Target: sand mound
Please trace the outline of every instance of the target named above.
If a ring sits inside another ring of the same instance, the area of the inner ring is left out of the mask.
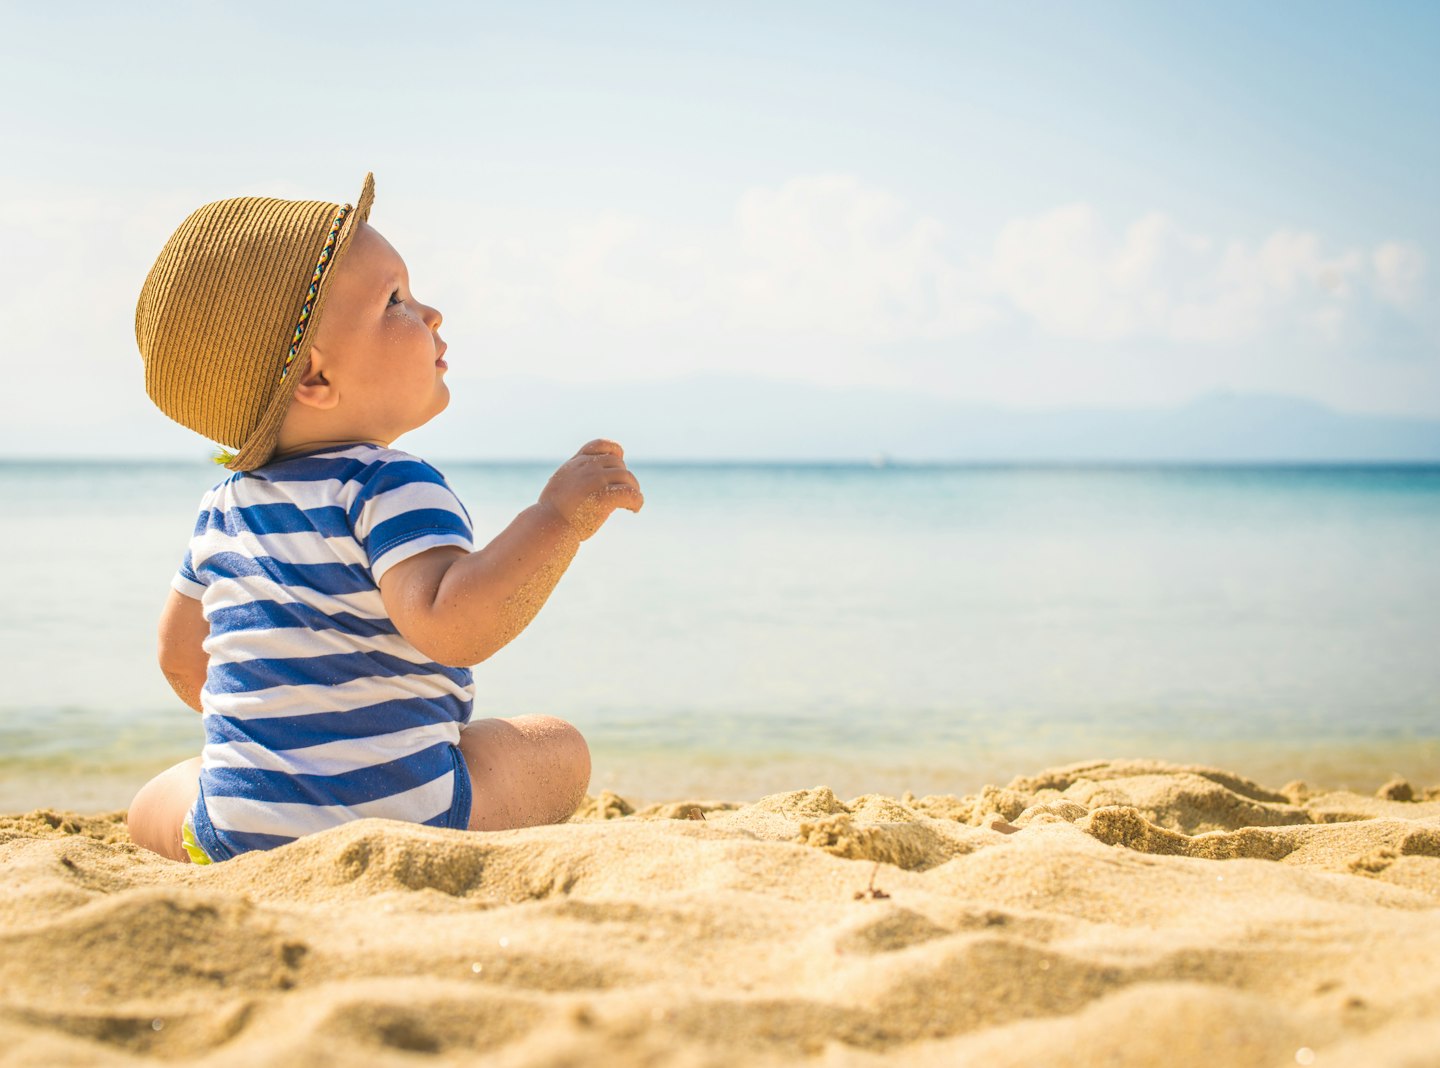
[[[614,793],[591,798],[571,824],[480,836],[369,819],[213,867],[172,864],[129,844],[120,812],[87,816],[45,811],[0,818],[0,1048],[7,1065],[120,1064],[143,1058],[222,1065],[471,1063],[568,1065],[905,1064],[1237,1065],[1432,1064],[1440,1028],[1440,792],[1390,782],[1374,797],[1322,792],[1296,782],[1273,790],[1217,769],[1141,762],[1098,762],[1053,769],[969,796],[838,798],[824,787],[770,796],[750,805],[684,800],[638,810]]]

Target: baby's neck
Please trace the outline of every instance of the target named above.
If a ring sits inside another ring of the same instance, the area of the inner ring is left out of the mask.
[[[385,448],[389,448],[390,442],[371,438],[357,438],[351,437],[338,439],[316,439],[283,443],[277,447],[268,462],[273,462],[297,455],[328,449],[360,444],[370,444]]]

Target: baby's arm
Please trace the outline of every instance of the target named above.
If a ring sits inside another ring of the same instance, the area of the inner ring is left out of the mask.
[[[201,602],[172,589],[162,610],[158,636],[158,657],[161,669],[174,690],[183,702],[197,712],[202,711],[200,695],[207,674],[208,656],[202,644],[209,632],[209,626],[203,614]]]
[[[627,470],[619,444],[599,439],[590,443],[555,472],[535,505],[526,509],[484,548],[472,553],[454,545],[429,549],[390,568],[381,576],[380,589],[386,610],[401,634],[417,649],[437,662],[453,666],[470,666],[488,658],[519,634],[538,613],[578,550],[579,543],[589,538],[618,506],[638,512],[644,502],[636,478]]]

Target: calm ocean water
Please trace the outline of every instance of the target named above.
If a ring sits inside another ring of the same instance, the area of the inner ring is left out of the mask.
[[[741,799],[827,782],[843,796],[871,791],[964,792],[1054,763],[1122,755],[1219,764],[1277,785],[1292,778],[1372,789],[1392,773],[1440,783],[1440,467],[885,467],[802,465],[657,465],[633,464],[648,497],[642,514],[619,513],[588,543],[531,629],[477,671],[477,716],[542,711],[572,719],[592,741],[593,786],[644,799],[699,795]],[[0,617],[0,811],[44,805],[123,806],[148,775],[200,750],[200,719],[174,699],[154,663],[154,624],[203,492],[218,476],[209,464],[0,463],[0,528],[7,609]],[[554,465],[440,463],[487,539],[537,495]]]

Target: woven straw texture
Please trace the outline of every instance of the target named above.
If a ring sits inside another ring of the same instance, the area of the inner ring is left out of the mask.
[[[323,315],[330,279],[343,260],[356,227],[367,219],[373,197],[373,174],[367,174],[356,206],[246,196],[208,203],[193,212],[168,239],[145,280],[136,307],[135,332],[144,364],[146,393],[168,417],[236,453],[225,466],[236,471],[252,470],[269,460],[296,384],[306,373],[310,346]],[[312,296],[309,292],[335,218],[342,209],[348,210]],[[284,366],[298,327],[304,331],[288,373]]]

